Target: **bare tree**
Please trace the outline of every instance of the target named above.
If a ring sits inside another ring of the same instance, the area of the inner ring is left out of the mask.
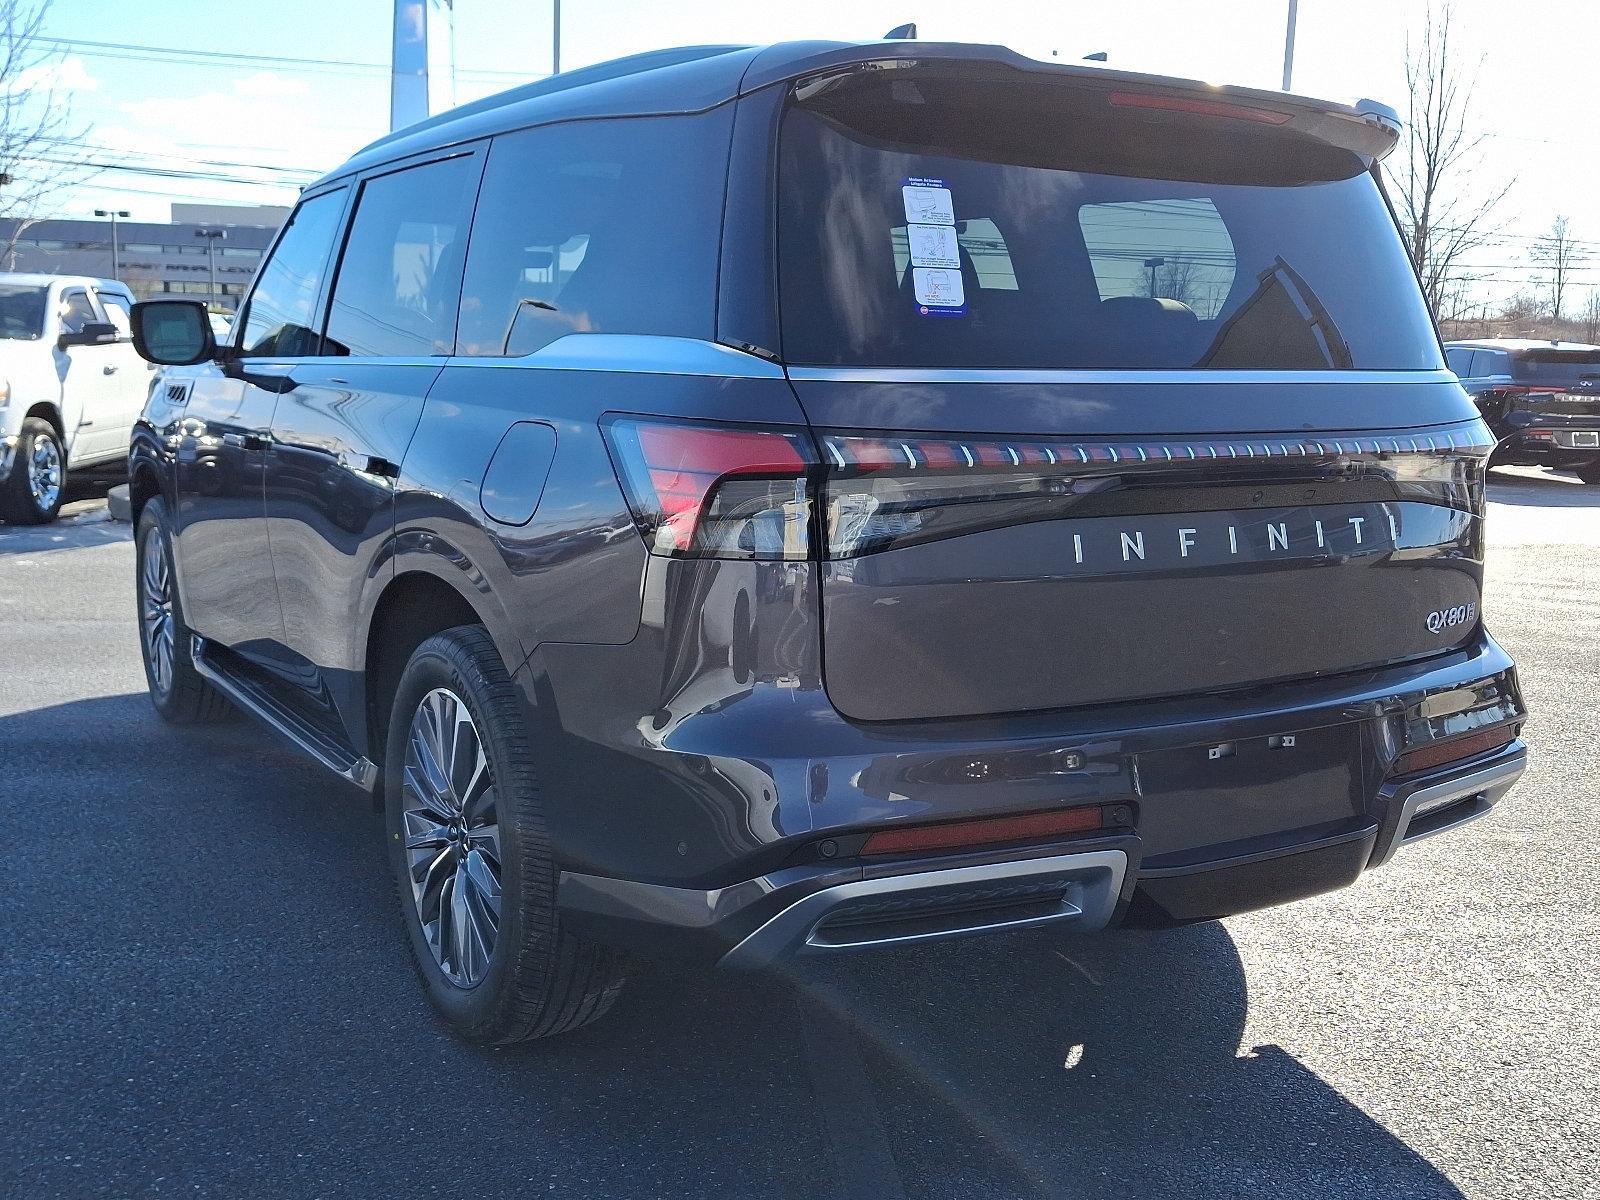
[[[1419,39],[1406,38],[1407,121],[1404,143],[1387,167],[1403,231],[1430,306],[1437,315],[1464,257],[1492,237],[1491,215],[1512,187],[1512,179],[1485,190],[1468,189],[1467,181],[1490,172],[1482,171],[1485,134],[1472,132],[1472,93],[1482,58],[1465,67],[1453,39],[1453,6],[1450,0],[1431,0]]]
[[[70,93],[60,86],[59,67],[65,56],[40,34],[52,0],[0,0],[0,217],[10,218],[7,232],[0,236],[0,262],[13,259],[16,244],[28,225],[36,221],[48,198],[92,175],[82,146],[87,130],[73,120]]]
[[[1593,344],[1600,342],[1600,287],[1590,286],[1587,301],[1582,311],[1581,319],[1584,325],[1584,334],[1586,342]]]
[[[1551,316],[1558,321],[1562,319],[1564,295],[1574,267],[1584,259],[1569,231],[1569,219],[1564,215],[1557,215],[1549,232],[1536,242],[1531,252],[1532,259],[1551,270]]]

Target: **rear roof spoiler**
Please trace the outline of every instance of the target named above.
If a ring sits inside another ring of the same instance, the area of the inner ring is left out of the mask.
[[[862,71],[908,68],[935,63],[1007,69],[1041,78],[1084,83],[1096,87],[1157,95],[1190,97],[1287,115],[1286,127],[1378,162],[1396,146],[1402,126],[1395,109],[1367,98],[1350,105],[1292,94],[1127,71],[1086,64],[1046,62],[1029,58],[1003,46],[959,43],[892,41],[869,43],[808,42],[776,44],[757,53],[743,75],[739,90],[742,95],[777,83],[816,79]]]

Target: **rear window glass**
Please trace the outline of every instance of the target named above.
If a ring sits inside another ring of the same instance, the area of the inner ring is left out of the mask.
[[[1513,357],[1513,378],[1534,384],[1551,385],[1562,385],[1575,383],[1584,378],[1600,378],[1600,350],[1559,350],[1553,348],[1549,350],[1532,350],[1523,352]]]
[[[791,102],[780,129],[780,301],[784,355],[791,362],[825,365],[1067,368],[1436,369],[1442,365],[1436,337],[1382,194],[1358,156],[1276,127],[1186,114],[1117,110],[1091,89],[904,70],[804,89]]]

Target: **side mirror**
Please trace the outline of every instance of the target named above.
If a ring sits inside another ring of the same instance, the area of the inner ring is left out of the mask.
[[[152,363],[171,366],[190,365],[216,357],[217,348],[206,308],[201,302],[177,299],[162,299],[134,303],[131,318],[133,343],[140,356]]]
[[[116,326],[110,323],[90,321],[85,323],[79,331],[61,333],[58,339],[58,347],[64,349],[70,346],[83,345],[102,345],[115,343],[119,336]]]

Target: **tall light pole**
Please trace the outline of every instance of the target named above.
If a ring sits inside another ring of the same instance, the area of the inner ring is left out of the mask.
[[[1282,81],[1282,90],[1287,91],[1291,90],[1297,18],[1298,0],[1288,0],[1285,46]]]
[[[1157,268],[1166,264],[1166,258],[1159,256],[1144,259],[1144,265],[1149,271],[1149,296],[1154,299],[1157,295],[1157,281],[1156,276]]]
[[[215,263],[215,248],[217,240],[226,238],[226,229],[206,229],[202,228],[195,231],[195,236],[206,239],[210,284],[211,303],[221,308],[221,302],[217,292],[216,270]]]
[[[112,271],[111,279],[120,279],[120,264],[117,225],[118,218],[129,218],[130,212],[126,210],[97,210],[93,213],[98,217],[109,217],[111,226]]]
[[[560,74],[561,12],[561,0],[552,0],[553,9],[552,20],[553,39],[552,50],[552,74]]]

